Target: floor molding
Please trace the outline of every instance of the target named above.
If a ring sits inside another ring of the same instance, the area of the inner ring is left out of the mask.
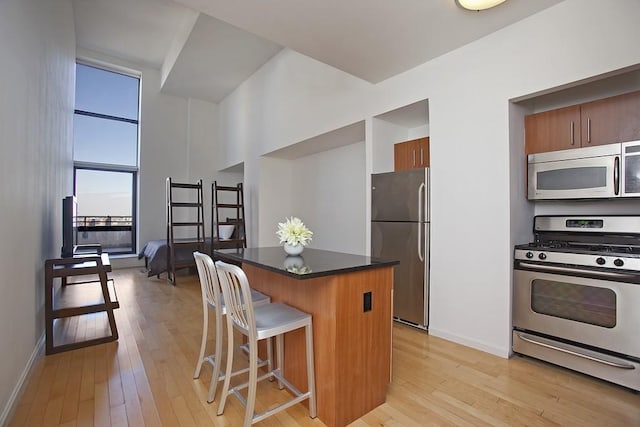
[[[501,348],[488,344],[484,342],[455,334],[453,334],[447,331],[431,327],[429,329],[429,334],[441,338],[463,345],[495,355],[499,357],[507,359],[510,357],[511,353],[510,349]]]
[[[45,335],[43,331],[24,369],[9,398],[5,407],[0,415],[0,426],[5,426],[7,422],[15,410],[14,406],[18,401],[21,395],[27,379],[37,357],[41,354],[44,349],[45,341]]]

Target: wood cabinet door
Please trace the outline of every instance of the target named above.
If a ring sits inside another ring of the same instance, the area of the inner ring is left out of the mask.
[[[413,168],[417,166],[417,158],[416,153],[415,146],[411,140],[406,142],[398,143],[394,145],[394,170],[399,171]]]
[[[525,116],[525,150],[526,154],[546,152],[580,147],[580,134],[581,130],[580,119],[580,105],[572,106]]]
[[[424,137],[416,140],[417,144],[417,155],[419,159],[419,163],[420,167],[429,167],[430,163],[429,148],[429,143],[430,137]]]
[[[629,141],[640,140],[640,91],[590,102],[581,105],[582,146],[598,145]]]
[[[429,167],[430,163],[429,146],[430,137],[424,137],[400,143],[394,144],[394,167],[395,171],[417,168]]]

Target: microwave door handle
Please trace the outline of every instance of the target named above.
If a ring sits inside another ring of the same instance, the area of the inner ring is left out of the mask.
[[[620,191],[620,160],[619,156],[616,156],[614,160],[613,180],[614,186],[614,193],[616,196],[619,195]]]

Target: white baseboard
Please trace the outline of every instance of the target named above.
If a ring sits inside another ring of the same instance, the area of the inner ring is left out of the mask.
[[[7,425],[16,408],[14,408],[21,395],[27,379],[34,363],[43,350],[45,343],[45,334],[43,333],[39,339],[24,369],[9,398],[5,407],[0,415],[0,426],[4,426]]]
[[[507,359],[510,357],[511,349],[492,346],[480,341],[475,340],[446,331],[435,328],[429,327],[429,334],[441,338],[469,347],[473,348]]]

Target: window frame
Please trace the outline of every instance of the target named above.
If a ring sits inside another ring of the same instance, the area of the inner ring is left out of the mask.
[[[80,115],[135,124],[137,128],[136,149],[136,166],[103,163],[82,161],[73,160],[73,194],[77,196],[76,186],[77,170],[87,170],[122,173],[130,173],[132,177],[131,200],[131,252],[114,252],[114,255],[123,255],[136,254],[138,247],[138,211],[139,207],[138,192],[139,183],[138,179],[140,160],[141,125],[140,124],[142,97],[142,74],[138,72],[101,61],[97,61],[84,58],[76,58],[76,65],[82,65],[99,69],[108,72],[116,73],[137,79],[138,81],[138,107],[137,119],[132,119],[77,109],[74,108],[74,116]]]
[[[76,175],[78,170],[101,171],[106,172],[127,173],[131,174],[132,182],[131,195],[133,203],[137,202],[137,187],[138,171],[136,167],[91,163],[88,162],[78,162],[74,164],[73,176],[74,188],[74,195],[77,196],[76,185]],[[137,217],[137,205],[132,203],[131,226],[131,251],[119,251],[113,252],[113,255],[127,255],[137,253]],[[104,252],[109,252],[108,248]]]

